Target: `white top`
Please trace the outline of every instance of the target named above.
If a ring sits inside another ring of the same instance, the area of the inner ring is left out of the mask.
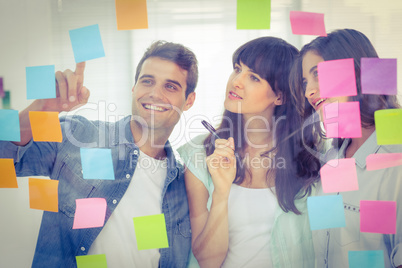
[[[356,162],[356,168],[359,186],[359,191],[342,192],[338,193],[343,197],[344,208],[346,221],[346,227],[319,230],[313,231],[313,237],[316,257],[317,259],[317,267],[348,267],[348,251],[377,250],[383,251],[384,255],[384,267],[388,268],[402,266],[402,166],[398,166],[371,171],[366,170],[366,158],[371,154],[377,154],[398,153],[402,152],[402,145],[378,145],[375,131],[356,152],[353,156]],[[396,234],[385,234],[360,232],[360,200],[372,200],[397,201],[397,213]],[[350,141],[346,139],[339,150],[331,149],[327,154],[327,160],[345,157],[345,151]],[[322,192],[321,182],[317,186],[317,195],[334,195],[334,193],[328,194]]]
[[[270,253],[270,246],[271,234],[274,223],[276,209],[278,205],[275,195],[270,188],[258,189],[245,188],[232,183],[228,204],[229,238],[229,246],[227,255],[222,267],[272,267],[272,259]]]
[[[101,254],[106,254],[107,264],[109,268],[140,267],[158,267],[160,255],[159,249],[138,250],[137,245],[133,221],[134,217],[153,215],[162,213],[161,206],[162,202],[161,197],[164,184],[167,173],[167,160],[157,160],[140,151],[137,165],[132,179],[125,194],[89,250],[88,255]]]

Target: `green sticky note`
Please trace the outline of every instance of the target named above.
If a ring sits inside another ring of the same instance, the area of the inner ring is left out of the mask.
[[[237,0],[237,29],[270,29],[271,11],[271,0]]]
[[[398,144],[402,144],[402,109],[387,109],[383,110],[379,110],[375,111],[375,124],[377,135],[377,144],[379,145]]]
[[[106,255],[104,254],[100,254],[98,255],[92,255],[76,256],[77,268],[107,268]]]
[[[169,246],[167,235],[165,220],[164,214],[159,214],[155,215],[137,217],[133,218],[135,232],[137,243],[138,250],[152,249],[159,248],[168,248]]]

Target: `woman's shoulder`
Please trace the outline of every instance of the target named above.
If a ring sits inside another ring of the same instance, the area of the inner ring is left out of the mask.
[[[209,134],[202,134],[195,137],[183,145],[178,148],[177,150],[183,160],[186,160],[196,154],[204,154],[205,156],[205,150],[204,141],[208,135]]]

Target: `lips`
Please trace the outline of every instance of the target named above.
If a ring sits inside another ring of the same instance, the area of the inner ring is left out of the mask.
[[[228,95],[229,98],[235,100],[239,100],[243,98],[241,97],[234,92],[235,91],[230,91]]]
[[[170,109],[164,105],[159,105],[148,103],[142,103],[142,105],[145,109],[150,110],[161,112],[165,112],[166,111]]]
[[[313,100],[312,103],[313,106],[316,110],[319,109],[320,105],[321,104],[323,103],[328,99],[324,98],[317,98]]]

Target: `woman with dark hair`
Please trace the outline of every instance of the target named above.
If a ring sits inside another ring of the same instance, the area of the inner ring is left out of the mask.
[[[291,85],[293,100],[304,118],[303,136],[305,144],[311,152],[318,152],[325,142],[325,137],[321,128],[322,110],[326,103],[358,101],[360,106],[362,136],[358,138],[343,139],[339,138],[333,140],[331,149],[327,152],[325,157],[321,158],[322,163],[335,158],[354,158],[356,162],[356,167],[359,187],[359,191],[340,192],[343,198],[346,222],[346,227],[323,230],[313,231],[314,244],[318,267],[348,267],[348,251],[379,250],[384,252],[385,267],[402,267],[402,166],[370,171],[366,170],[366,159],[370,154],[401,153],[402,145],[377,145],[374,112],[378,110],[400,108],[396,96],[388,95],[376,95],[362,94],[360,78],[361,74],[361,58],[366,57],[379,58],[373,46],[365,35],[355,30],[345,29],[332,32],[325,37],[319,37],[303,47],[292,69],[291,76]],[[353,58],[354,60],[357,95],[325,98],[320,97],[317,66],[321,61]],[[396,234],[384,234],[360,232],[360,200],[384,200],[397,202]],[[298,155],[298,160],[306,170],[315,170],[316,166],[311,166],[305,161],[315,162],[311,159],[318,161],[317,155],[308,154],[305,150]],[[324,196],[320,183],[318,183],[316,193]],[[320,120],[311,119],[314,117],[320,118]]]
[[[228,80],[224,105],[225,110],[221,124],[216,131],[220,138],[216,140],[214,135],[201,135],[178,149],[187,167],[185,174],[186,187],[189,203],[192,232],[192,250],[195,256],[191,260],[190,266],[198,261],[201,267],[313,267],[314,261],[311,233],[306,212],[306,197],[311,194],[312,178],[317,177],[317,172],[304,172],[294,158],[302,149],[298,130],[301,124],[301,119],[291,102],[289,83],[289,73],[298,50],[281,39],[272,37],[262,37],[248,42],[237,49],[233,55],[233,71]]]

